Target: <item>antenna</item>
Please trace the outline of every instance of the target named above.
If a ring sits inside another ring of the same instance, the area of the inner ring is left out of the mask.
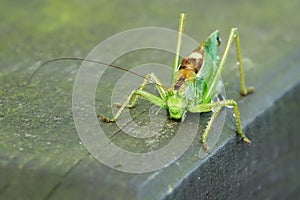
[[[72,57],[61,57],[63,58],[58,58],[46,61],[47,62],[44,62],[32,73],[27,82],[27,84],[28,86],[31,82],[33,78],[40,70],[41,69],[48,64],[54,62],[67,60],[84,61],[100,64],[109,66],[110,67],[118,69],[132,74],[147,80],[151,83],[156,85],[166,90],[168,89],[164,86],[157,83],[155,83],[150,79],[144,76],[137,73],[124,68],[119,66],[105,63],[100,61],[89,59],[80,58]]]

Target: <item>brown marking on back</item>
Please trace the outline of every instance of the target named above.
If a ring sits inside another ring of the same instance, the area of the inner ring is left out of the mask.
[[[201,68],[203,63],[203,59],[202,58],[198,58],[186,57],[185,59],[184,57],[179,68],[179,70],[185,69],[193,71],[197,74]]]
[[[201,44],[188,56],[182,59],[181,64],[177,73],[177,80],[173,87],[175,91],[178,91],[180,88],[184,83],[186,81],[192,78],[198,73],[201,68],[203,64],[203,56],[204,58],[203,49],[203,44]]]
[[[201,68],[203,63],[203,59],[204,55],[203,54],[203,49],[202,45],[200,45],[187,57],[183,58],[180,66],[179,69],[180,70],[184,69],[193,71],[197,74]],[[196,56],[198,57],[195,57]]]
[[[176,77],[176,82],[173,87],[174,89],[174,91],[178,91],[185,82],[191,80],[195,78],[196,74],[195,72],[187,69],[181,69],[183,70],[179,70],[176,75],[177,79]]]
[[[193,50],[193,52],[197,52],[201,54],[202,56],[203,54],[204,43],[201,43],[198,47]]]
[[[185,81],[186,77],[185,76],[181,76],[178,80],[174,86],[174,90],[176,91],[179,90],[179,89],[183,84]]]

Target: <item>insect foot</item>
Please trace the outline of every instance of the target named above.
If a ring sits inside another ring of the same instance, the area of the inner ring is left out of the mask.
[[[203,142],[202,140],[201,144],[202,142],[202,146],[205,151],[209,151],[210,148],[209,147],[206,142]]]
[[[246,137],[244,137],[243,140],[244,142],[250,145],[251,143],[250,139]]]
[[[240,94],[243,96],[245,96],[254,92],[255,90],[255,88],[253,87],[247,87],[249,88],[245,88],[247,89],[242,91],[241,89]]]
[[[115,123],[115,119],[113,118],[110,119],[103,116],[104,115],[98,114],[97,117],[100,118],[101,121],[107,123]]]
[[[237,129],[236,133],[241,136],[244,142],[250,145],[251,143],[250,139],[242,132],[238,130]]]

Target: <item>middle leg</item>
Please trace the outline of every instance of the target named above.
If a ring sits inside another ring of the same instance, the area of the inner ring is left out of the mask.
[[[215,107],[218,112],[216,112],[214,113],[210,122],[209,122],[207,127],[205,131],[204,132],[204,136],[202,137],[202,141],[206,142],[206,138],[208,134],[212,127],[213,122],[215,119],[216,118],[220,108],[223,107],[228,106],[232,106],[233,108],[235,121],[236,121],[237,130],[237,134],[241,136],[244,142],[248,143],[249,145],[251,142],[250,140],[242,131],[240,116],[238,107],[237,103],[233,100],[222,100],[222,101],[200,104],[190,109],[189,111],[192,112],[196,113],[207,112],[211,111]]]

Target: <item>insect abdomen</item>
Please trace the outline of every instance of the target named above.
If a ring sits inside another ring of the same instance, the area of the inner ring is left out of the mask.
[[[177,72],[177,76],[175,84],[173,88],[175,91],[179,90],[181,86],[185,83],[186,80],[188,80],[193,77],[194,79],[194,75],[198,73],[200,70],[203,64],[203,54],[202,45],[201,45],[195,49],[190,55],[182,59],[181,64],[178,71]]]
[[[181,64],[179,68],[179,70],[184,69],[190,70],[195,72],[197,74],[201,68],[203,64],[203,53],[201,49],[201,48],[197,47],[188,57],[183,58]]]

